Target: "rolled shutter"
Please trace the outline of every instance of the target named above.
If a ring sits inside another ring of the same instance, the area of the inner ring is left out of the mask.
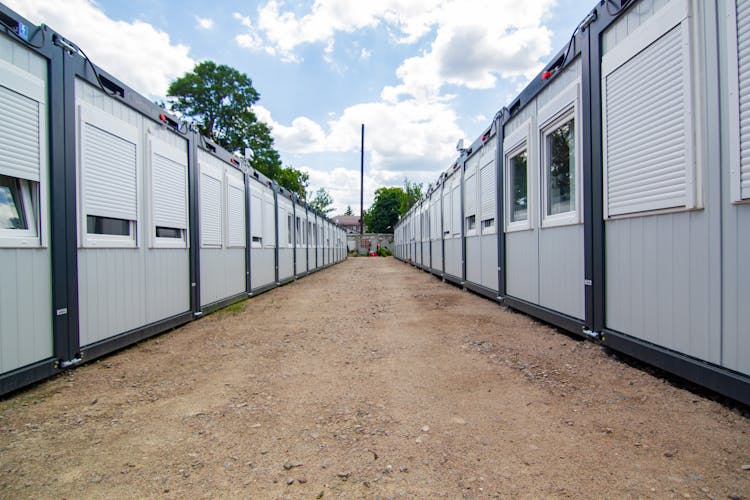
[[[40,103],[32,99],[7,88],[0,86],[0,132],[0,174],[39,182],[40,176],[40,163],[41,159],[40,142]]]
[[[164,142],[157,139],[152,139],[151,150],[151,178],[153,222],[155,226],[183,229],[187,229],[187,152],[170,146]]]
[[[263,212],[263,242],[264,246],[275,246],[275,206],[272,193],[264,193]]]
[[[83,194],[85,215],[89,215],[137,221],[137,154],[138,132],[136,128],[100,110],[82,104],[80,108],[81,130],[81,167],[83,179]]]
[[[653,210],[689,206],[692,202],[690,181],[688,175],[692,168],[692,126],[689,119],[692,102],[689,83],[691,78],[687,50],[687,27],[685,22],[671,28],[649,45],[620,65],[604,73],[604,92],[605,160],[608,215],[621,215]]]
[[[241,173],[232,169],[227,172],[227,232],[227,244],[231,247],[245,247],[246,243],[245,238],[245,188]]]
[[[256,193],[254,189],[251,193],[251,231],[252,237],[258,237],[262,238],[263,234],[263,228],[262,223],[263,219],[262,214],[262,201],[259,193]]]
[[[461,192],[459,178],[456,177],[453,184],[452,193],[452,205],[451,209],[452,215],[452,231],[455,236],[461,233],[462,224],[461,219]]]
[[[213,165],[213,159],[201,151],[199,155],[200,171],[200,189],[201,245],[211,247],[221,247],[223,238],[222,224],[223,216],[223,165]]]
[[[496,195],[495,168],[494,160],[481,168],[480,173],[480,187],[481,209],[481,219],[482,221],[496,218],[495,217],[496,211]]]
[[[741,199],[750,199],[750,193],[750,2],[739,0],[736,3],[736,10],[738,57],[738,72],[740,125],[740,173],[739,186]]]

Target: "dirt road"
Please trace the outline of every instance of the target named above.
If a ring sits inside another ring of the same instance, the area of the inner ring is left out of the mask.
[[[389,258],[351,258],[344,263],[215,314],[0,401],[0,498],[158,497],[341,498],[376,497],[653,497],[750,498],[750,441],[750,419],[738,409],[722,405],[625,364],[591,343],[580,341]]]

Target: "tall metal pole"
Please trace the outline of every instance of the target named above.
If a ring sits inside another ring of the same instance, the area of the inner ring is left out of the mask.
[[[364,132],[365,128],[364,124],[361,124],[361,171],[360,194],[360,245],[361,243],[361,237],[364,233],[363,208],[363,204],[364,166]]]

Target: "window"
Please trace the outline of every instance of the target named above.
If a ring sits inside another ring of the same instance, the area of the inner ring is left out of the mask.
[[[222,180],[216,177],[221,176],[221,172],[213,172],[210,176],[202,166],[202,171],[200,177],[200,219],[201,247],[208,247],[221,248],[223,239],[223,229],[222,225],[223,211]]]
[[[481,217],[482,224],[481,229],[482,234],[489,234],[494,232],[494,224],[485,226],[484,221],[494,219],[496,215],[496,178],[494,154],[491,153],[495,151],[495,138],[487,142],[484,147],[484,153],[481,157],[485,163],[481,165],[479,179],[480,181]]]
[[[729,32],[728,41],[728,80],[729,94],[732,98],[728,107],[732,127],[729,134],[730,148],[730,191],[731,201],[737,203],[750,200],[750,83],[746,77],[750,64],[750,10],[747,3],[741,0],[725,2],[726,10],[727,27]]]
[[[476,227],[476,218],[475,214],[465,218],[466,220],[466,230],[469,231],[474,230]]]
[[[154,247],[187,247],[186,233],[187,229],[187,155],[186,149],[178,149],[157,138],[152,138],[151,143],[150,173],[151,217],[151,242]]]
[[[702,137],[696,126],[696,117],[701,114],[694,111],[694,101],[699,80],[694,78],[691,59],[692,45],[688,2],[669,2],[602,57],[603,143],[605,203],[605,217],[625,215],[636,216],[655,210],[681,210],[697,208],[701,205],[702,180],[696,165],[696,137]]]
[[[292,244],[292,216],[291,214],[287,214],[287,243],[290,247]]]
[[[252,247],[257,248],[262,247],[263,239],[263,202],[261,198],[262,194],[259,189],[254,184],[251,188],[251,218],[251,241]]]
[[[226,194],[227,232],[226,241],[227,247],[242,248],[246,247],[246,220],[245,193],[244,175],[233,167],[225,166],[226,176]]]
[[[173,228],[156,226],[156,237],[163,238],[183,238],[183,230],[178,228]]]
[[[492,229],[495,227],[495,219],[493,218],[491,219],[487,219],[482,221],[482,228],[487,230]]]
[[[45,238],[41,231],[40,214],[45,213],[46,197],[39,195],[45,192],[46,176],[46,148],[41,147],[46,143],[46,122],[45,115],[46,87],[44,82],[15,66],[0,60],[0,143],[0,247],[41,246]]]
[[[131,226],[131,221],[121,219],[96,216],[87,216],[87,232],[90,234],[119,236],[130,236]]]
[[[511,156],[508,161],[509,162],[510,200],[510,222],[528,221],[528,161],[526,149],[524,149]]]
[[[574,123],[572,119],[544,135],[544,156],[545,160],[544,171],[546,179],[546,215],[553,215],[575,211],[575,155],[574,132]]]
[[[30,205],[29,182],[11,177],[0,175],[0,229],[5,230],[27,230],[36,228],[32,221],[27,220],[33,215]]]
[[[81,181],[80,202],[83,219],[83,245],[93,247],[136,247],[136,229],[138,209],[138,180],[139,134],[137,128],[95,107],[82,103],[79,105],[80,133],[80,177]]]
[[[299,246],[302,242],[302,236],[300,233],[301,224],[301,220],[300,217],[296,217],[295,220],[295,245]]]

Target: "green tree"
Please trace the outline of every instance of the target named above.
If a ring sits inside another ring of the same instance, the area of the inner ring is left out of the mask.
[[[325,188],[321,187],[315,193],[314,197],[309,201],[310,205],[326,215],[333,211],[333,200],[332,198]]]
[[[225,65],[218,65],[212,61],[204,61],[197,64],[192,71],[174,80],[170,85],[167,92],[170,97],[169,108],[195,123],[200,133],[230,151],[244,152],[245,148],[250,148],[253,152],[251,166],[304,199],[309,178],[305,173],[290,167],[282,167],[279,152],[275,149],[270,127],[265,123],[258,121],[252,107],[261,98],[249,77],[235,69]]]
[[[288,166],[280,170],[277,180],[281,186],[298,195],[302,200],[306,199],[306,192],[309,182],[309,175],[306,173]]]
[[[401,214],[400,210],[405,201],[406,195],[405,191],[400,187],[382,187],[375,191],[375,198],[373,204],[365,214],[364,221],[368,231],[375,233],[393,233],[393,229]]]
[[[353,215],[353,211],[351,205],[347,205],[347,208],[345,212],[344,213],[345,216],[351,216]]]
[[[422,198],[423,192],[423,183],[411,183],[408,178],[404,178],[404,195],[400,209],[400,215],[404,215],[414,204]]]

